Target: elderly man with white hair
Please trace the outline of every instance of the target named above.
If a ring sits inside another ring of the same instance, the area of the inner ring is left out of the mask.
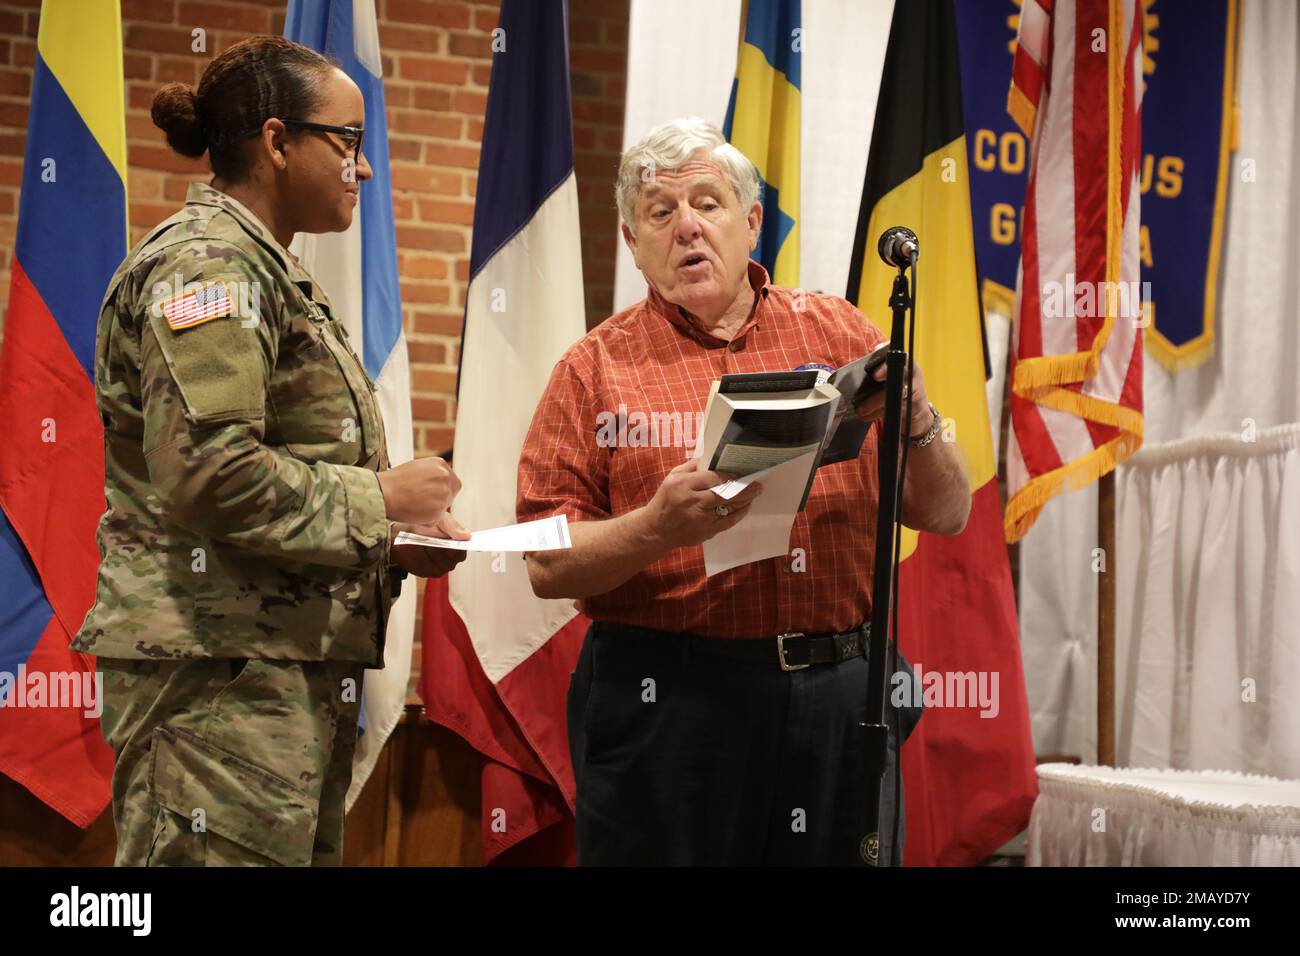
[[[763,219],[757,170],[712,124],[689,118],[658,127],[622,156],[616,191],[624,238],[649,286],[646,300],[607,319],[570,349],[557,364],[535,414],[519,464],[517,511],[520,522],[564,512],[571,523],[572,549],[528,554],[531,584],[541,598],[573,598],[592,621],[567,697],[569,741],[577,785],[577,847],[579,864],[861,864],[858,845],[865,790],[860,724],[865,718],[866,660],[877,503],[877,431],[872,428],[858,458],[821,468],[791,534],[791,554],[706,577],[701,544],[744,519],[761,486],[753,485],[725,504],[709,490],[723,479],[695,460],[675,429],[656,429],[643,441],[610,442],[609,415],[675,416],[692,421],[705,407],[712,382],[725,374],[839,367],[883,344],[883,336],[846,300],[774,286],[762,266],[750,260]],[[957,444],[932,440],[939,423],[918,368],[911,385],[915,415],[904,426],[912,442],[901,518],[908,527],[944,534],[961,532],[970,509],[970,487]],[[885,771],[884,819],[889,822],[895,799],[892,766]],[[879,393],[857,407],[867,420],[883,416]],[[881,861],[901,860],[889,832],[881,833]],[[920,715],[902,713],[903,739]]]

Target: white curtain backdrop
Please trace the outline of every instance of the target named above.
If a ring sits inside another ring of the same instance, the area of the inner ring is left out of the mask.
[[[1142,684],[1119,683],[1119,760],[1144,765],[1237,769],[1300,777],[1300,745],[1294,708],[1286,733],[1279,723],[1290,704],[1281,700],[1278,685],[1298,689],[1294,638],[1300,625],[1294,595],[1300,591],[1300,562],[1284,555],[1300,534],[1294,494],[1295,454],[1281,449],[1290,439],[1268,429],[1300,421],[1300,188],[1300,102],[1294,81],[1300,68],[1300,7],[1290,0],[1242,0],[1238,81],[1240,144],[1232,154],[1214,355],[1199,367],[1172,375],[1150,359],[1144,365],[1146,457],[1118,470],[1118,554],[1107,557],[1119,579],[1117,635],[1120,676],[1133,660]],[[1073,754],[1094,762],[1096,590],[1091,551],[1096,545],[1096,486],[1052,500],[1021,545],[1020,614],[1023,650],[1035,745],[1039,753]],[[1225,696],[1229,675],[1235,684],[1250,675],[1260,683],[1260,702],[1245,711]],[[1204,439],[1158,451],[1154,446],[1183,439]],[[1261,439],[1253,446],[1239,439],[1253,427]],[[1266,725],[1268,740],[1244,738]],[[1178,699],[1181,710],[1150,711]],[[1147,528],[1156,540],[1143,539],[1137,528]],[[1162,675],[1161,668],[1189,671]],[[1290,656],[1277,646],[1290,642]]]
[[[1117,546],[1123,561],[1117,583],[1117,758],[1123,766],[1236,770],[1300,779],[1300,425],[1286,425],[1244,439],[1240,433],[1189,439],[1143,449],[1121,470],[1117,482]]]

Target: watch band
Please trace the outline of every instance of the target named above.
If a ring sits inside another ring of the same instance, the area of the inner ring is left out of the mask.
[[[929,408],[932,414],[932,422],[928,431],[921,438],[916,438],[909,435],[908,440],[913,447],[925,447],[931,443],[937,435],[941,427],[942,423],[941,417],[937,409],[931,401]]]

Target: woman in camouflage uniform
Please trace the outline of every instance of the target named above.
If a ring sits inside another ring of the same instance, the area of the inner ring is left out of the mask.
[[[72,647],[97,656],[104,679],[103,733],[117,757],[112,786],[119,864],[338,864],[364,668],[382,666],[385,623],[396,583],[405,571],[435,576],[451,570],[456,552],[391,546],[395,523],[419,526],[428,533],[464,536],[445,511],[459,483],[441,459],[418,460],[390,469],[374,388],[323,292],[286,249],[295,234],[347,229],[370,169],[362,153],[364,99],[350,79],[320,54],[279,37],[255,37],[213,59],[196,90],[173,83],[157,93],[151,114],[175,151],[194,158],[207,152],[215,175],[210,185],[191,184],[185,206],[136,246],[110,282],[97,326],[96,386],[105,432],[107,509],[98,529],[101,558],[96,599]]]

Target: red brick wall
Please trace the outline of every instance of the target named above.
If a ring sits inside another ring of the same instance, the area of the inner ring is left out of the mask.
[[[434,454],[452,446],[459,340],[466,290],[478,159],[490,73],[490,33],[499,19],[496,0],[376,0],[383,57],[404,325],[410,352],[417,455]],[[121,0],[127,108],[128,184],[132,243],[180,206],[189,182],[211,176],[205,159],[192,162],[171,152],[148,116],[152,95],[164,81],[196,82],[211,57],[246,35],[283,32],[285,0]],[[614,172],[621,143],[629,0],[571,0],[570,9],[572,96],[588,325],[607,317],[613,301],[615,213],[612,195]],[[7,300],[40,0],[0,0],[0,315]],[[207,52],[191,52],[193,28],[206,31]]]
[[[582,245],[588,328],[592,327],[610,315],[614,298],[615,252],[618,220],[614,197],[614,183],[622,144],[628,31],[628,2],[609,2],[605,0],[570,0],[570,57],[576,172],[582,223]]]

